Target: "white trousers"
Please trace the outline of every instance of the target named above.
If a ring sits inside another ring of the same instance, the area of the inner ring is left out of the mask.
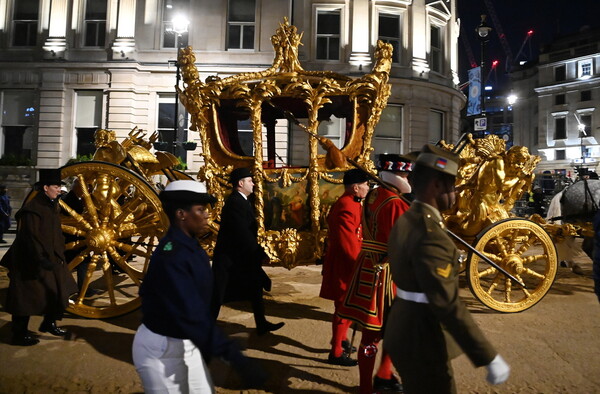
[[[142,324],[138,329],[133,341],[132,354],[135,367],[142,381],[145,393],[214,393],[214,388],[210,376],[199,349],[189,340],[179,339],[156,334]]]

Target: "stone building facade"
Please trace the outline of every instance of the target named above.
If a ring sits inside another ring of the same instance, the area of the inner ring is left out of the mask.
[[[524,145],[541,155],[543,159],[538,166],[538,172],[548,171],[570,174],[574,178],[577,169],[581,167],[597,172],[600,158],[600,115],[598,111],[600,104],[600,30],[583,29],[578,33],[560,37],[542,49],[537,63],[513,72],[512,78],[514,91],[519,97],[518,103],[513,107],[514,115],[515,138],[518,144]]]
[[[99,128],[114,130],[121,140],[136,126],[149,132],[160,131],[162,138],[174,144],[174,153],[187,162],[192,173],[201,165],[199,152],[180,150],[181,143],[190,140],[199,141],[199,136],[187,131],[183,107],[175,105],[176,59],[177,47],[188,44],[194,49],[201,78],[262,70],[270,66],[274,56],[270,39],[285,17],[304,34],[299,56],[304,68],[310,70],[330,70],[349,75],[360,75],[371,68],[374,46],[379,38],[393,44],[395,52],[391,76],[392,92],[373,141],[376,153],[406,152],[419,149],[424,143],[445,139],[453,142],[458,138],[460,111],[465,103],[465,96],[457,90],[458,71],[456,0],[221,0],[0,0],[0,101],[1,111],[0,155],[29,159],[36,168],[62,167],[69,159],[93,152],[93,132]],[[287,157],[292,143],[286,123],[278,126],[281,139],[278,149],[281,157]],[[342,143],[341,127],[331,124],[324,127],[325,133],[338,143]],[[186,32],[177,25],[182,16],[190,21]]]

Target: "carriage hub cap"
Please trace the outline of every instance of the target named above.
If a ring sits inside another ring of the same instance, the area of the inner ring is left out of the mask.
[[[115,234],[113,230],[111,230],[104,228],[99,228],[91,231],[88,236],[88,246],[96,252],[100,253],[108,248],[112,242]]]
[[[517,255],[512,254],[503,259],[502,264],[511,274],[521,274],[524,268],[522,259]]]

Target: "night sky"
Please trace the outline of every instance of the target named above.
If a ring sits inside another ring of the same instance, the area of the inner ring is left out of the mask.
[[[600,28],[600,0],[490,0],[494,7],[498,18],[511,50],[515,58],[529,29],[534,31],[529,42],[525,46],[518,60],[536,60],[540,47],[550,42],[557,37],[578,32],[582,26],[588,25],[592,28]],[[465,34],[471,47],[476,63],[480,62],[481,45],[475,30],[480,22],[480,14],[487,14],[487,25],[494,28],[486,48],[486,70],[493,59],[500,62],[495,73],[491,74],[487,84],[502,85],[507,82],[506,71],[506,58],[497,34],[496,27],[485,4],[485,0],[457,0],[458,15],[461,19],[462,29],[461,35]],[[459,72],[461,83],[467,80],[466,73],[471,67],[466,52],[462,36],[459,40]]]

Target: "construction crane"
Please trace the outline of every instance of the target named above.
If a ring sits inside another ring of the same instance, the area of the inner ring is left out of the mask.
[[[510,73],[512,68],[514,59],[509,45],[494,7],[491,0],[484,0],[484,2],[492,20],[499,39],[505,54],[506,54],[506,64],[505,68],[507,73]]]
[[[527,42],[530,42],[530,39],[534,32],[533,30],[529,30],[526,35],[525,39],[524,39],[518,52],[514,60],[516,64],[517,61],[518,62],[522,52]],[[529,56],[527,57],[527,61],[531,59],[531,43],[530,43],[529,48]]]
[[[474,55],[469,41],[467,37],[463,23],[460,23],[460,36],[466,51],[471,68],[474,68],[478,66],[478,65],[474,57]]]

